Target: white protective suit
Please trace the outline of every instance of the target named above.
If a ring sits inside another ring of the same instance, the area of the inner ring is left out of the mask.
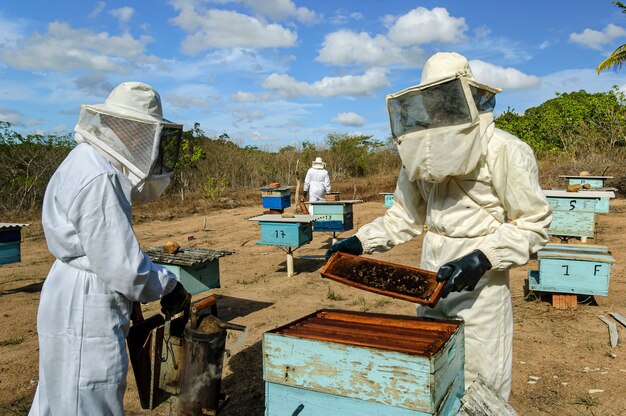
[[[309,192],[309,202],[318,201],[325,201],[325,195],[331,191],[331,185],[328,172],[325,168],[325,164],[320,157],[317,157],[307,172],[304,183],[304,192]],[[309,214],[313,215],[314,211],[313,205],[309,205]]]
[[[482,150],[476,158],[476,148],[468,144],[464,155],[455,151],[463,145],[452,148],[440,148],[435,141],[446,135],[443,128],[437,128],[435,134],[397,137],[400,148],[407,143],[400,140],[421,141],[408,146],[419,153],[413,157],[406,151],[400,151],[403,164],[394,195],[394,204],[383,216],[360,228],[356,235],[363,245],[364,253],[382,252],[425,232],[420,267],[434,271],[447,262],[479,249],[486,255],[492,267],[480,280],[473,291],[452,292],[433,309],[418,307],[418,315],[443,318],[462,318],[465,322],[465,384],[467,388],[479,373],[506,399],[510,396],[513,324],[508,269],[528,262],[530,254],[539,250],[548,240],[547,229],[552,219],[551,210],[539,186],[536,160],[529,146],[514,136],[495,128],[490,110],[471,117],[478,120],[478,135],[472,130],[474,122],[464,130],[472,132],[464,137],[455,126],[448,131],[459,140],[477,140]],[[473,80],[467,61],[458,54],[437,54],[425,65],[422,75],[422,84],[435,79],[459,74],[467,80]],[[467,173],[446,175],[446,169],[465,169]],[[394,95],[387,97],[391,112],[393,108]],[[467,162],[474,157],[476,162]],[[455,145],[446,141],[447,146]]]
[[[42,222],[49,250],[57,258],[43,285],[37,319],[40,352],[39,363],[39,383],[29,415],[124,415],[123,402],[128,364],[125,342],[128,329],[132,301],[147,302],[157,300],[172,290],[176,284],[176,277],[165,268],[151,262],[136,240],[131,223],[131,196],[140,185],[148,182],[151,176],[133,167],[143,178],[133,182],[122,170],[113,150],[103,155],[102,150],[79,133],[80,121],[76,136],[80,144],[72,150],[51,178],[43,201]],[[139,83],[117,87],[132,95]],[[153,173],[157,157],[149,164]],[[112,93],[106,103],[115,104]],[[114,104],[108,110],[115,110]]]

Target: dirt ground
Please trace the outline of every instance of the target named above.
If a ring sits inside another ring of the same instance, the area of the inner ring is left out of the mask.
[[[228,356],[223,374],[223,390],[230,398],[221,415],[262,415],[264,407],[264,387],[262,377],[261,337],[262,333],[323,308],[415,315],[414,304],[369,293],[321,278],[320,269],[324,262],[323,255],[330,242],[330,234],[314,233],[314,240],[295,252],[295,276],[287,278],[285,254],[276,247],[256,245],[259,235],[259,225],[246,219],[260,213],[261,207],[245,207],[159,221],[143,221],[135,226],[138,238],[143,246],[158,245],[172,239],[184,245],[236,251],[233,255],[220,259],[221,288],[210,292],[219,295],[218,308],[221,319],[247,326],[247,333],[230,332],[227,341]],[[597,216],[597,236],[588,243],[607,245],[618,262],[611,270],[609,297],[583,298],[575,310],[557,310],[551,306],[549,296],[525,296],[524,288],[527,271],[537,268],[536,260],[511,272],[511,286],[515,321],[512,406],[522,415],[626,415],[626,329],[618,324],[621,341],[617,347],[610,348],[607,326],[596,317],[618,311],[626,316],[626,200],[612,200],[611,213]],[[35,218],[32,225],[23,231],[22,263],[0,266],[0,351],[0,415],[27,415],[37,382],[38,343],[36,333],[36,315],[42,283],[53,260],[47,249],[39,221]],[[168,415],[172,413],[174,398],[151,411],[140,409],[132,369],[129,373],[125,407],[129,415]],[[421,238],[377,256],[384,260],[415,266],[419,265]],[[368,222],[384,212],[382,201],[355,205],[355,228]],[[157,312],[157,303],[144,307],[145,316]],[[187,242],[190,234],[196,238]]]

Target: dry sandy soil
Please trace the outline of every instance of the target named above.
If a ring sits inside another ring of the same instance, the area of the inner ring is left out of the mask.
[[[261,212],[260,207],[246,207],[160,221],[144,221],[135,226],[138,239],[145,246],[163,244],[169,240],[184,242],[189,234],[196,237],[189,245],[215,249],[234,250],[236,254],[220,259],[222,287],[212,292],[219,295],[218,308],[222,319],[247,326],[248,333],[231,332],[226,346],[230,352],[223,373],[223,391],[231,397],[221,415],[263,415],[264,389],[262,377],[261,338],[264,332],[323,308],[331,308],[412,315],[416,312],[413,304],[361,291],[320,277],[321,258],[330,242],[329,234],[314,233],[314,242],[297,250],[295,262],[296,276],[287,278],[284,253],[279,248],[255,245],[259,235],[258,225],[246,219]],[[511,280],[515,324],[512,405],[522,415],[626,415],[626,329],[618,324],[621,341],[617,347],[610,348],[607,326],[596,317],[618,311],[626,316],[626,200],[612,200],[610,214],[597,216],[597,237],[588,243],[607,245],[618,262],[612,269],[609,296],[583,299],[575,310],[557,310],[550,305],[550,296],[525,296],[524,287],[527,271],[537,267],[536,260],[511,272]],[[48,253],[39,222],[35,220],[32,226],[23,231],[22,262],[0,267],[0,379],[0,415],[27,415],[37,382],[38,343],[36,333],[36,317],[41,285],[54,258]],[[128,415],[170,415],[173,407],[173,398],[152,411],[140,409],[133,377],[130,371],[125,405]],[[409,265],[419,265],[421,238],[382,254],[378,258]],[[355,225],[362,225],[384,212],[382,201],[355,205]],[[157,313],[157,304],[145,306],[144,314]],[[205,219],[211,231],[203,231]],[[590,393],[591,388],[602,392]]]

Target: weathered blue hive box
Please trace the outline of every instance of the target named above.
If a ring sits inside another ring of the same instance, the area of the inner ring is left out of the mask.
[[[263,187],[259,188],[262,192],[262,207],[270,209],[278,209],[282,210],[291,206],[291,187],[287,186],[282,186],[274,188],[270,187]]]
[[[539,264],[539,271],[529,271],[529,289],[539,291],[576,294],[607,296],[608,292],[610,276],[610,266],[616,262],[606,246],[582,244],[549,244],[537,253]]]
[[[263,335],[263,376],[265,383],[266,416],[290,415],[311,416],[329,415],[338,416],[405,416],[452,415],[457,413],[464,390],[464,334],[462,321],[435,320],[425,318],[343,311],[321,310],[284,326],[268,332]]]
[[[0,223],[0,264],[8,264],[22,261],[21,260],[21,228],[30,224]]]
[[[268,214],[261,216],[250,218],[251,221],[258,221],[261,229],[261,239],[255,244],[262,245],[268,245],[297,248],[312,241],[312,224],[314,220],[314,216],[310,215],[296,215],[293,217],[283,217],[279,214]]]
[[[353,204],[362,202],[362,200],[345,200],[343,201],[318,201],[310,202],[314,207],[314,217],[315,215],[314,231],[319,232],[341,232],[353,229]]]
[[[393,205],[393,193],[381,193],[379,194],[384,196],[384,207],[387,208],[387,209],[392,207]]]
[[[553,220],[549,228],[548,233],[552,235],[562,236],[583,237],[593,237],[595,232],[595,213],[609,213],[609,199],[616,195],[610,191],[592,191],[570,192],[562,190],[543,190],[544,193],[553,211]]]
[[[193,295],[203,292],[207,290],[220,287],[219,258],[231,254],[233,252],[196,248],[181,247],[177,253],[166,253],[161,246],[157,246],[144,249],[153,262],[161,264],[177,276],[187,291]]]
[[[587,176],[565,175],[559,175],[560,178],[564,178],[568,180],[568,185],[572,185],[581,184],[579,185],[589,184],[591,189],[600,189],[605,187],[605,180],[614,178],[611,176]]]

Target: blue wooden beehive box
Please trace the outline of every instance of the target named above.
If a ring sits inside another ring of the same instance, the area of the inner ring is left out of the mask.
[[[549,228],[548,233],[552,235],[560,236],[583,237],[593,237],[595,232],[595,213],[609,213],[609,199],[616,195],[610,191],[592,191],[570,192],[562,190],[543,190],[544,193],[553,211],[553,220]]]
[[[458,411],[464,388],[463,364],[464,360],[464,334],[462,321],[448,321],[402,316],[343,311],[321,310],[291,323],[263,334],[263,376],[265,383],[266,416],[290,415],[311,416],[327,415],[340,416],[406,416],[453,415]]]
[[[262,207],[270,209],[282,210],[291,206],[291,187],[287,186],[280,186],[278,187],[263,187],[259,188],[262,192]]]
[[[549,244],[537,253],[539,264],[539,271],[529,271],[529,290],[574,294],[607,296],[609,287],[611,265],[616,262],[606,246],[582,244]]]
[[[353,204],[363,202],[360,200],[346,200],[344,201],[316,201],[308,203],[314,206],[314,213],[315,221],[313,231],[320,232],[341,232],[353,229]]]
[[[560,178],[564,178],[568,180],[568,185],[574,185],[578,184],[582,185],[589,184],[591,189],[600,189],[605,188],[605,183],[607,179],[612,179],[614,176],[588,176],[566,175],[559,175]]]
[[[296,215],[292,217],[283,217],[279,214],[268,214],[251,218],[250,221],[258,221],[261,229],[261,239],[255,244],[262,245],[267,245],[297,248],[312,241],[312,224],[315,216],[310,215]]]
[[[384,207],[388,209],[392,207],[393,205],[393,193],[380,193],[380,195],[383,195],[384,199]]]
[[[161,246],[145,248],[144,252],[149,255],[152,261],[163,265],[169,270],[177,276],[187,291],[193,295],[203,292],[207,290],[220,287],[219,258],[233,253],[229,251],[222,251],[198,248],[181,247],[177,253],[166,253]]]
[[[8,264],[22,261],[21,260],[21,228],[30,224],[0,223],[0,264]]]

